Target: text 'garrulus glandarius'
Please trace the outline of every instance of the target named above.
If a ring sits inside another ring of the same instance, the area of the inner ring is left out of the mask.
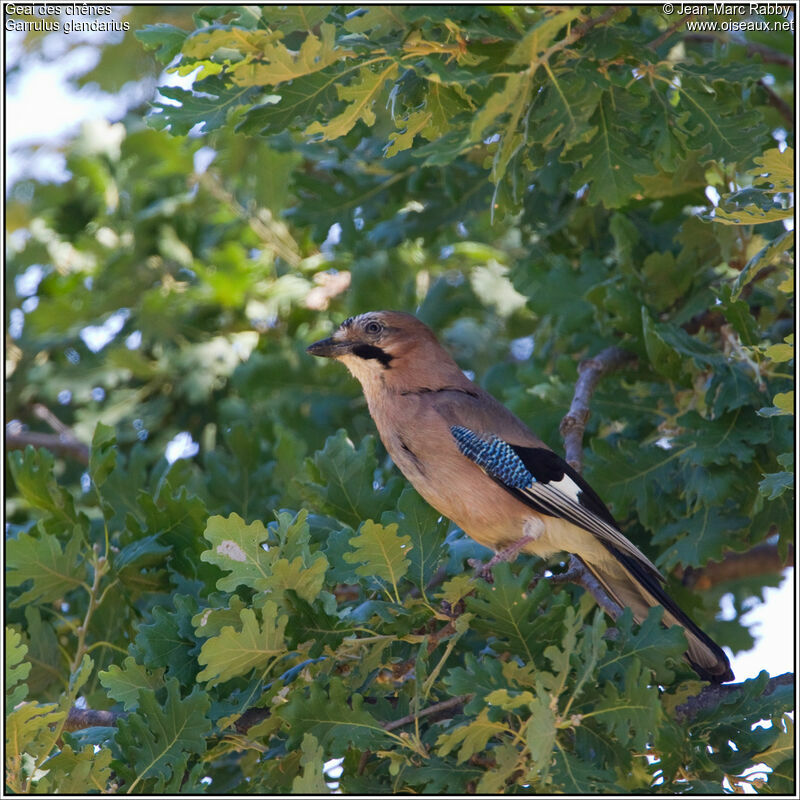
[[[341,361],[360,382],[372,417],[390,457],[428,503],[459,526],[473,539],[509,557],[520,550],[543,557],[562,551],[578,555],[617,605],[631,607],[635,621],[643,622],[651,606],[664,606],[664,624],[683,626],[688,641],[687,660],[702,678],[715,682],[731,681],[734,677],[724,651],[692,621],[662,589],[663,578],[654,564],[620,532],[619,527],[599,496],[574,469],[536,437],[512,412],[467,378],[430,329],[413,316],[404,312],[381,311],[365,313],[344,321],[332,336],[308,346],[308,353]]]

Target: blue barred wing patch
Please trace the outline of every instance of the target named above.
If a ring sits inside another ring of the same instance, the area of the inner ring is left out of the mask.
[[[491,476],[509,487],[521,490],[529,487],[537,481],[510,445],[491,433],[483,438],[464,426],[453,426],[449,429],[455,439],[460,452],[483,469]]]

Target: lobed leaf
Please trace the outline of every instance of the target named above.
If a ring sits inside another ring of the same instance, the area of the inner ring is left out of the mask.
[[[140,691],[155,691],[164,686],[164,668],[159,668],[151,671],[136,662],[133,657],[129,656],[124,660],[122,667],[113,664],[109,666],[108,670],[98,672],[98,679],[111,698],[122,703],[124,711],[134,711],[138,709]]]
[[[217,588],[221,591],[232,591],[242,585],[257,589],[265,588],[269,579],[276,554],[267,544],[269,534],[265,526],[259,520],[247,525],[239,515],[234,513],[227,517],[213,516],[208,519],[204,534],[207,541],[213,546],[202,553],[201,560],[213,564],[229,574],[217,581]]]
[[[361,120],[368,126],[374,125],[375,117],[372,107],[384,89],[385,82],[396,77],[398,67],[396,63],[391,62],[373,71],[364,66],[359,70],[357,79],[348,85],[338,84],[337,88],[339,99],[347,102],[346,109],[325,123],[314,121],[304,129],[304,136],[317,137],[322,141],[334,140],[345,135]]]
[[[182,778],[187,756],[203,756],[207,747],[207,738],[211,731],[211,722],[206,716],[210,706],[210,697],[197,686],[187,697],[181,698],[178,680],[168,679],[166,683],[166,697],[163,703],[158,702],[153,691],[139,690],[139,710],[118,722],[115,744],[136,776],[127,791],[144,780],[157,779],[168,781],[175,777]]]
[[[5,704],[6,716],[28,695],[28,687],[24,682],[29,676],[31,669],[31,664],[24,660],[29,648],[22,641],[21,634],[9,627],[5,628],[5,687],[6,697]]]
[[[261,621],[260,625],[254,610],[246,608],[240,611],[241,629],[237,630],[230,626],[223,627],[219,634],[205,641],[198,657],[198,662],[205,667],[197,676],[197,681],[207,681],[210,686],[247,673],[254,669],[262,669],[274,662],[275,658],[285,652],[284,633],[288,619],[286,615],[278,616],[278,605],[269,600],[260,610]]]
[[[8,541],[6,548],[7,581],[9,586],[18,587],[31,580],[31,586],[11,603],[14,608],[30,603],[44,603],[59,600],[66,594],[84,584],[85,566],[79,555],[82,543],[82,532],[77,526],[63,551],[58,536],[44,533],[38,536],[26,533]]]
[[[385,526],[367,520],[360,526],[358,535],[350,539],[350,544],[354,550],[344,554],[344,560],[350,563],[359,565],[356,569],[357,575],[370,576],[386,581],[395,589],[408,570],[410,563],[408,554],[411,549],[411,537],[398,535],[398,525],[395,523]]]
[[[363,697],[356,693],[350,693],[340,678],[332,678],[326,689],[317,682],[311,684],[308,691],[293,691],[288,703],[279,707],[275,713],[289,725],[288,747],[296,747],[309,732],[330,757],[342,756],[349,747],[363,748],[380,746],[387,741],[388,735],[380,724],[364,707]]]
[[[258,61],[246,61],[233,65],[230,78],[239,86],[277,86],[285,82],[318,72],[348,57],[355,55],[352,50],[336,47],[334,25],[324,22],[319,26],[320,36],[310,31],[297,51],[291,51],[279,41],[268,41],[261,44],[258,54]]]

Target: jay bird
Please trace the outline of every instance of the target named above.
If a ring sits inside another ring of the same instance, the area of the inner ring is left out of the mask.
[[[612,600],[632,609],[635,621],[642,622],[653,605],[664,607],[663,623],[683,627],[688,643],[686,659],[702,679],[718,683],[735,679],[724,651],[677,606],[661,586],[665,578],[648,558],[625,537],[603,501],[582,476],[542,442],[513,413],[466,377],[429,328],[409,313],[377,310],[346,319],[330,337],[309,345],[309,354],[340,360],[360,383],[383,444],[391,458],[424,499],[478,542],[494,550],[505,561],[522,551],[544,557],[563,551],[578,555]]]

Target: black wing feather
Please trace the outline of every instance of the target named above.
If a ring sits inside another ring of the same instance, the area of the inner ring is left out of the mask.
[[[618,528],[618,524],[602,500],[588,482],[562,458],[555,452],[546,448],[525,447],[517,445],[510,445],[532,475],[541,483],[558,482],[566,476],[572,480],[580,489],[578,501],[581,505],[593,514],[611,525]]]
[[[664,580],[655,565],[624,537],[612,515],[597,494],[579,474],[551,450],[543,447],[527,447],[509,443],[493,434],[477,433],[463,426],[452,426],[451,431],[462,454],[482,468],[489,477],[522,502],[542,514],[566,520],[599,538],[606,546],[610,545],[616,549],[629,551],[629,555],[640,559],[643,567],[651,572],[657,579]],[[566,479],[566,486],[558,484]]]
[[[720,663],[728,664],[728,659],[722,648],[707,635],[677,604],[666,592],[659,581],[637,561],[627,554],[620,551],[608,542],[603,541],[604,545],[614,556],[625,567],[656,601],[678,621],[680,625],[689,631],[707,647],[712,651]],[[710,672],[690,658],[687,652],[686,657],[693,668],[702,678],[714,682],[723,682],[733,680],[734,676],[729,666],[726,673],[721,675]]]

